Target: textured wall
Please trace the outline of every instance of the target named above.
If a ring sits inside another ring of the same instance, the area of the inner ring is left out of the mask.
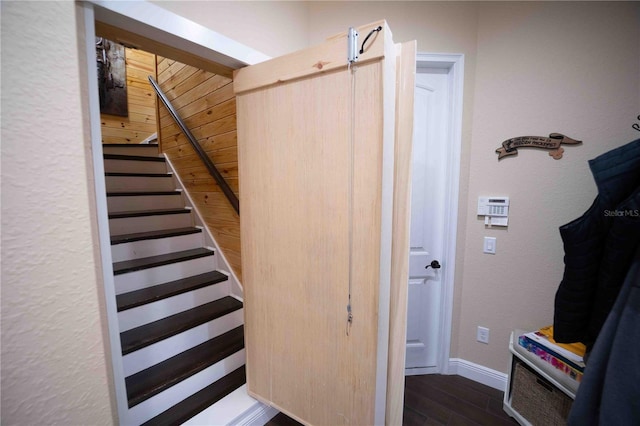
[[[44,424],[91,425],[115,423],[110,401],[109,382],[99,301],[98,266],[96,262],[90,196],[89,140],[83,118],[86,103],[82,102],[79,70],[82,63],[78,56],[78,42],[74,2],[3,2],[1,6],[2,22],[2,299],[1,417],[3,424]]]
[[[128,116],[124,117],[101,114],[102,136],[103,143],[138,143],[145,139],[156,131],[156,96],[151,85],[148,80],[149,75],[156,77],[156,62],[155,55],[141,50],[125,48]]]
[[[192,67],[179,62],[158,57],[158,82],[176,110],[196,139],[234,192],[238,195],[238,171],[236,103],[231,79]],[[241,268],[239,216],[234,210],[190,143],[181,131],[163,104],[159,103],[160,107],[159,113],[160,127],[159,136],[161,149],[170,159],[204,221],[211,232],[228,262],[240,281],[242,280]]]

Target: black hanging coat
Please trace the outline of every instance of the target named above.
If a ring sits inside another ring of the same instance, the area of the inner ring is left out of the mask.
[[[637,248],[640,244],[640,138],[589,161],[589,165],[598,189],[598,194],[591,207],[579,218],[559,228],[565,251],[565,268],[563,278],[555,296],[554,329],[554,339],[561,343],[582,342],[590,349],[614,304]]]

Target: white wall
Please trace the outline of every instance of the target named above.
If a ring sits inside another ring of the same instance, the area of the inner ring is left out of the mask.
[[[83,118],[86,109],[79,74],[80,64],[74,2],[23,2],[1,1],[2,73],[2,191],[2,329],[1,416],[3,424],[55,424],[82,425],[113,424],[115,420],[105,348],[106,336],[101,319],[101,309],[95,231],[92,226],[92,206],[89,188],[92,184],[88,129]]]
[[[302,49],[308,45],[308,33],[307,29],[308,19],[307,8],[305,2],[288,1],[168,1],[151,1],[156,5],[182,16],[272,57],[279,56],[293,51]]]

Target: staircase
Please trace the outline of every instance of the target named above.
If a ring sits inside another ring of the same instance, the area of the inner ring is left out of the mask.
[[[213,247],[206,245],[207,237],[201,227],[195,226],[196,220],[173,176],[155,144],[103,145],[111,242],[119,328],[129,413],[127,424],[164,425],[182,424],[191,420],[201,424],[228,424],[257,402],[246,396],[242,302],[232,296],[228,273],[218,270],[222,265]]]

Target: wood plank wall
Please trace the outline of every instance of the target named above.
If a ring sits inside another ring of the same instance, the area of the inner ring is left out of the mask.
[[[206,71],[167,58],[157,57],[158,83],[167,96],[178,113],[235,193],[239,196],[236,118],[236,102],[233,89],[233,81],[229,78]],[[239,218],[185,136],[181,132],[165,107],[159,101],[159,138],[161,151],[167,154],[195,205],[236,275],[241,281],[240,238]]]
[[[102,143],[110,143],[137,144],[156,132],[156,96],[147,78],[149,74],[155,77],[156,73],[156,60],[154,54],[135,49],[125,48],[128,112],[128,117],[101,114],[102,134]]]

